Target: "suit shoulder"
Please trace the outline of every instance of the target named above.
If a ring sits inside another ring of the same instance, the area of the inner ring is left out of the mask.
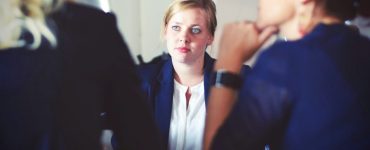
[[[138,73],[143,82],[150,82],[150,81],[155,79],[155,78],[160,72],[163,66],[164,62],[162,61],[160,62],[159,62],[151,64],[147,64],[139,65],[138,68]]]
[[[77,13],[85,14],[98,15],[96,16],[101,15],[105,15],[106,13],[100,9],[95,7],[83,4],[75,3],[71,2],[67,2],[66,5],[67,9],[70,11],[79,12]]]

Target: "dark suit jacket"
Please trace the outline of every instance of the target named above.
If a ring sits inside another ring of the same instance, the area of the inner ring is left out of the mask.
[[[52,107],[55,103],[58,96],[57,76],[60,74],[57,67],[57,62],[58,54],[56,50],[49,47],[46,42],[42,42],[41,46],[37,49],[31,50],[25,47],[13,48],[5,50],[0,50],[0,150],[46,150],[50,149],[50,141],[53,134],[53,122],[55,115]],[[28,32],[21,36],[23,36],[32,41],[32,37]]]
[[[61,10],[52,15],[53,20],[54,19],[58,35],[60,48],[61,76],[61,87],[60,98],[56,106],[58,115],[57,122],[57,130],[61,139],[60,141],[67,150],[97,150],[101,148],[100,143],[101,130],[104,124],[100,115],[104,112],[106,113],[106,123],[113,130],[121,149],[158,149],[160,143],[153,118],[145,102],[142,98],[139,86],[140,84],[139,79],[136,75],[135,66],[128,49],[121,36],[116,25],[116,19],[112,14],[108,14],[96,9],[77,4],[67,3]]]
[[[161,61],[151,64],[143,65],[139,67],[139,73],[141,77],[142,81],[142,88],[150,105],[153,109],[156,122],[160,129],[161,134],[167,146],[170,124],[172,109],[172,103],[174,87],[174,71],[171,58],[170,57],[166,60]],[[208,99],[210,86],[210,80],[215,60],[206,53],[204,61],[204,81],[205,101],[207,105]],[[246,65],[243,69],[243,73],[246,74],[250,71],[250,67]]]
[[[266,143],[270,143],[271,149],[298,150],[357,149],[369,149],[370,145],[370,58],[370,41],[356,33],[343,24],[329,25],[320,24],[309,34],[302,39],[297,41],[276,43],[262,54],[253,70],[243,85],[240,98],[237,102],[234,110],[220,130],[213,143],[213,149],[258,149]]]

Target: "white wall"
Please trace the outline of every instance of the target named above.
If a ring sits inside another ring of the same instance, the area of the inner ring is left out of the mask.
[[[93,6],[100,8],[101,8],[99,4],[101,4],[99,2],[101,1],[99,0],[71,0],[73,1],[88,5]]]
[[[149,61],[154,57],[161,54],[164,50],[164,46],[160,41],[160,27],[164,12],[171,0],[110,0],[110,5],[112,10],[117,16],[118,21],[118,25],[135,59],[137,55],[141,54],[145,61]]]
[[[147,61],[151,60],[154,57],[159,55],[165,51],[167,51],[165,47],[165,43],[160,40],[160,34],[162,21],[165,11],[167,7],[171,2],[173,0],[140,0],[141,11],[141,29],[142,33],[141,40],[141,49],[140,53],[142,54],[144,60]]]
[[[118,26],[126,41],[130,49],[133,56],[140,54],[141,48],[141,30],[140,23],[141,25],[140,18],[140,4],[139,0],[110,0],[110,2],[111,10],[116,14]]]
[[[212,57],[216,58],[217,56],[219,42],[223,27],[226,23],[229,23],[237,21],[250,20],[255,20],[257,16],[257,12],[258,0],[215,0],[215,2],[217,6],[217,12],[218,26],[215,35],[215,40],[213,44],[212,45],[211,50],[207,51],[211,54]],[[253,59],[247,64],[251,64],[255,60]]]

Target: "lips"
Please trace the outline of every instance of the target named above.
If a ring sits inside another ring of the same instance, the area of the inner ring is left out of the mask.
[[[190,51],[190,49],[186,47],[179,47],[174,49],[176,49],[176,50],[182,53],[186,53]]]

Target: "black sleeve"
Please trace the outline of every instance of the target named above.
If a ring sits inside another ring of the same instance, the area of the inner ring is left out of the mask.
[[[119,149],[161,149],[159,133],[156,127],[153,116],[149,110],[147,103],[143,100],[143,95],[140,89],[140,81],[138,77],[134,62],[129,52],[128,48],[119,32],[113,15],[110,15],[111,19],[109,26],[105,27],[104,37],[110,37],[104,40],[109,48],[106,48],[112,51],[112,68],[110,74],[110,93],[111,97],[107,103],[106,111],[108,115],[108,121],[113,130]]]
[[[105,13],[99,10],[72,3],[66,3],[66,5],[52,16],[56,23],[58,30],[58,37],[60,41],[58,45],[61,52],[62,67],[61,94],[56,106],[58,118],[57,121],[57,131],[60,135],[60,144],[67,149],[73,149],[80,150],[84,149],[95,150],[101,149],[100,140],[101,131],[102,127],[112,129],[119,145],[120,149],[160,149],[159,134],[156,127],[147,105],[143,99],[139,88],[140,81],[136,73],[136,67],[125,43],[117,27],[114,15]],[[105,112],[105,123],[100,116],[101,112]]]

